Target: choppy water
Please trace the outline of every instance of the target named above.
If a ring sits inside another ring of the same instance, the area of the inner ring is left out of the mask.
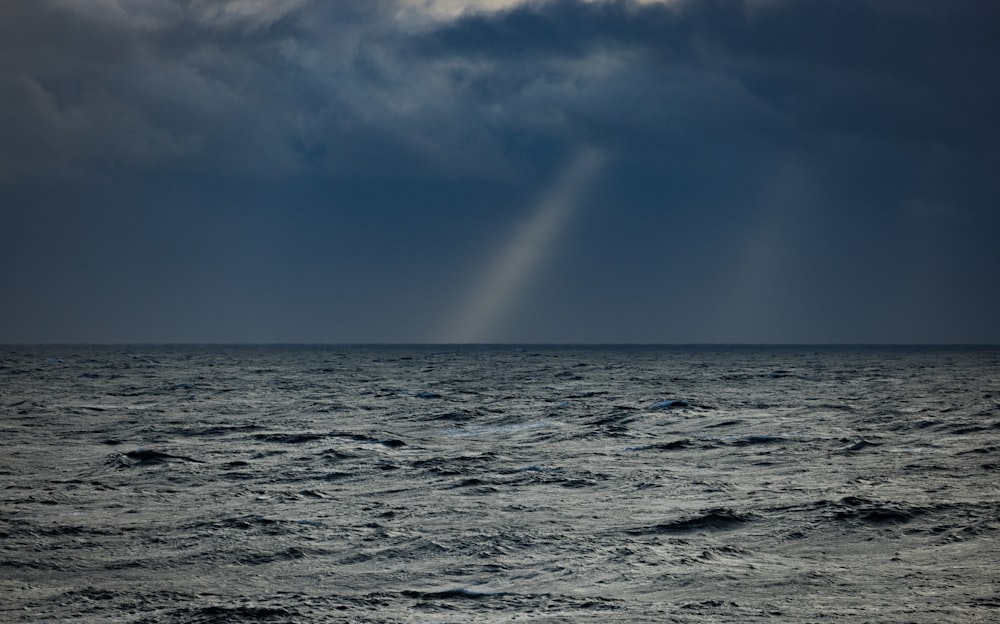
[[[1000,496],[1000,349],[662,348],[485,348],[17,347],[0,353],[0,622],[751,622],[753,621],[1000,622]]]

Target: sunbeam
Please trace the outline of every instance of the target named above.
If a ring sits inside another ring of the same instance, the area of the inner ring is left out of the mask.
[[[446,342],[456,343],[487,342],[495,340],[499,320],[506,317],[516,303],[519,295],[535,270],[542,262],[546,253],[560,230],[565,226],[600,165],[601,157],[595,149],[585,148],[576,155],[540,199],[531,216],[502,249],[483,275],[479,277],[456,318],[443,333]]]

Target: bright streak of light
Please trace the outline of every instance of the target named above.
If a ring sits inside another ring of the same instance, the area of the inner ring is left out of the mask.
[[[459,343],[486,342],[492,340],[499,320],[507,316],[530,277],[544,259],[544,255],[559,232],[566,224],[597,171],[601,161],[600,155],[595,150],[587,148],[578,153],[539,201],[533,213],[495,259],[486,272],[477,282],[477,286],[467,300],[456,322],[445,332],[446,342]]]
[[[401,16],[424,15],[437,19],[452,20],[464,14],[475,13],[486,13],[510,10],[523,5],[529,5],[536,0],[398,0],[399,12]],[[635,5],[658,4],[673,4],[679,0],[633,0]],[[604,2],[608,0],[583,0],[584,2],[593,3]],[[771,1],[775,0],[751,0],[758,2]]]

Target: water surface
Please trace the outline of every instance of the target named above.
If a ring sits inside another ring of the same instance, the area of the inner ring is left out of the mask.
[[[321,347],[7,347],[0,355],[0,622],[727,622],[780,621],[990,622],[999,620],[1000,350],[987,348]]]

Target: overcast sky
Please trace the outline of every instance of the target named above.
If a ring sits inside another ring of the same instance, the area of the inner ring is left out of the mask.
[[[5,0],[0,3],[0,342],[299,342],[1000,343],[1000,3],[995,0],[557,0],[548,2],[427,0]]]

